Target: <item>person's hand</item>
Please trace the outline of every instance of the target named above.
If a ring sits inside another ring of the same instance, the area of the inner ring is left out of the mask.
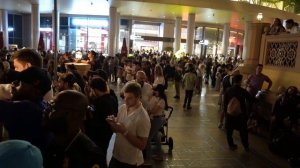
[[[112,115],[110,117],[109,115],[106,119],[106,120],[108,123],[112,128],[114,132],[124,134],[127,130],[124,124],[117,121],[117,118]]]

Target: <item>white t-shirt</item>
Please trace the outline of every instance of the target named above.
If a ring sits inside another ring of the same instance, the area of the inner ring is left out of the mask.
[[[150,130],[151,126],[149,117],[146,111],[143,107],[142,105],[141,105],[129,115],[127,115],[127,109],[126,104],[124,104],[120,106],[119,111],[117,117],[118,122],[123,123],[127,129],[129,133],[135,136],[140,137],[147,138],[149,135]],[[141,150],[131,144],[122,134],[118,133],[117,132],[113,151],[113,157],[117,159],[118,161],[129,164],[134,165],[139,165],[143,164],[144,160],[143,159],[143,154]]]

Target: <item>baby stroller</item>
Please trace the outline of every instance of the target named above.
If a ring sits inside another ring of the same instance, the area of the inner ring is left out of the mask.
[[[173,107],[169,106],[168,107],[166,111],[165,109],[165,122],[161,128],[160,130],[161,136],[161,144],[164,145],[168,145],[169,149],[169,153],[170,152],[173,150],[173,146],[174,144],[173,139],[172,137],[168,137],[168,122],[173,112]]]

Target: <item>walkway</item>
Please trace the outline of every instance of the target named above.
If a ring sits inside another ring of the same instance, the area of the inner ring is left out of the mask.
[[[169,134],[174,140],[174,148],[171,154],[168,153],[168,146],[163,146],[165,153],[165,161],[153,161],[153,168],[289,168],[288,164],[286,160],[275,155],[269,152],[267,143],[265,139],[256,135],[249,134],[250,152],[245,152],[240,141],[238,132],[234,132],[234,139],[239,148],[235,151],[230,151],[227,146],[225,131],[217,128],[219,118],[218,109],[218,92],[208,88],[203,88],[201,96],[197,95],[193,96],[192,109],[190,110],[183,110],[182,105],[184,94],[181,90],[181,100],[176,100],[173,98],[174,94],[174,87],[171,83],[167,92],[169,103],[169,105],[174,107],[174,111],[169,123]]]

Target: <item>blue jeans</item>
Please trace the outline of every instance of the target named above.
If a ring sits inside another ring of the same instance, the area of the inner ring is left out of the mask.
[[[155,143],[158,150],[161,150],[161,136],[159,136],[159,131],[161,127],[162,127],[165,122],[165,117],[159,117],[151,119],[151,127],[148,139],[148,142],[146,148],[146,160],[150,159],[152,154],[151,149],[151,140],[154,138]]]

